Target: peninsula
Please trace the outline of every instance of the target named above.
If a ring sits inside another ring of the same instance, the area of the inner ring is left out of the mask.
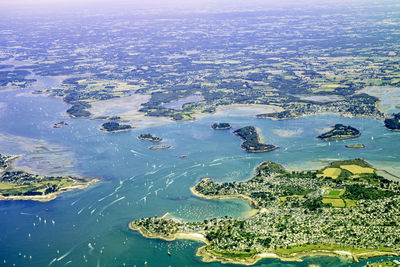
[[[100,129],[104,131],[112,133],[125,131],[129,130],[133,128],[131,125],[123,125],[116,122],[107,122],[103,124]]]
[[[153,134],[146,133],[148,134],[140,134],[138,137],[139,139],[153,142],[161,142],[162,140],[163,139],[158,137],[151,135]]]
[[[350,126],[346,126],[341,124],[337,124],[333,126],[333,129],[317,137],[319,139],[326,141],[338,140],[342,140],[354,138],[358,137],[362,134],[358,130]]]
[[[230,129],[233,127],[228,123],[215,123],[211,125],[211,128],[215,130],[225,130]]]
[[[255,127],[251,126],[247,126],[245,127],[244,127],[234,131],[234,134],[241,138],[244,141],[241,146],[244,151],[253,153],[266,152],[271,151],[276,149],[279,148],[271,144],[266,144],[260,143],[260,139]]]
[[[13,160],[20,156],[6,156],[0,154],[0,200],[31,200],[44,202],[52,200],[56,198],[61,193],[77,189],[83,189],[94,183],[100,181],[97,179],[92,179],[73,177],[49,176],[43,176],[26,172],[25,171],[13,170],[11,164]]]
[[[284,260],[300,260],[301,257],[313,255],[328,255],[344,257],[357,261],[362,258],[400,255],[400,230],[398,226],[400,219],[400,186],[398,182],[389,181],[378,175],[373,167],[362,159],[334,161],[320,170],[298,171],[289,171],[277,163],[271,162],[263,162],[256,168],[254,177],[246,181],[218,183],[209,178],[204,178],[190,190],[197,196],[210,199],[241,198],[247,200],[256,212],[253,216],[246,218],[233,218],[227,217],[210,219],[198,222],[184,222],[163,217],[143,218],[132,221],[129,225],[130,229],[139,231],[144,237],[159,238],[171,241],[179,238],[194,239],[204,242],[204,246],[198,249],[197,253],[205,262],[217,261],[250,265],[265,257],[272,257]]]
[[[385,119],[384,124],[385,122],[385,127],[389,129],[390,130],[396,131],[400,131],[400,113],[396,113],[398,114],[393,114],[393,116],[394,117]]]

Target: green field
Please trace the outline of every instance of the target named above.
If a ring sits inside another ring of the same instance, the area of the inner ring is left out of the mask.
[[[345,203],[342,199],[338,198],[323,198],[322,202],[325,204],[330,204],[334,207],[342,208],[345,207]]]

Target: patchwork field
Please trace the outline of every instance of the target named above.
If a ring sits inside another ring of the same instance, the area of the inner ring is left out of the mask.
[[[319,174],[316,176],[324,178],[326,177],[330,177],[334,179],[335,179],[340,175],[341,171],[341,169],[337,168],[326,168],[323,172],[322,174]]]
[[[374,173],[374,169],[366,167],[362,167],[357,165],[341,165],[340,168],[347,170],[354,174],[358,174],[367,173],[371,174]]]
[[[322,201],[324,204],[330,204],[334,207],[342,208],[345,207],[345,204],[343,200],[342,199],[332,198],[326,198],[322,199]]]

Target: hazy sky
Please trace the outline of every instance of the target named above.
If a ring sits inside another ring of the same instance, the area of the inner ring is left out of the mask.
[[[324,7],[343,5],[343,6],[350,5],[356,2],[361,2],[366,4],[372,2],[389,1],[391,0],[0,0],[0,10],[3,9],[2,13],[13,11],[30,11],[28,12],[40,11],[44,12],[49,11],[60,12],[67,11],[71,9],[101,10],[106,11],[120,10],[124,11],[131,10],[144,10],[165,12],[193,11],[200,12],[204,11],[211,12],[209,11],[220,12],[227,11],[271,9],[282,7],[294,8],[297,6],[326,6]]]

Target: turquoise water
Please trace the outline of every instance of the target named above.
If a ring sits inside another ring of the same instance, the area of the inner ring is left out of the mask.
[[[23,162],[38,170],[48,158],[62,164],[62,155],[67,155],[73,166],[65,166],[60,171],[71,171],[87,177],[102,177],[102,181],[88,189],[66,193],[53,201],[45,203],[18,201],[0,202],[0,266],[117,266],[145,266],[145,260],[148,266],[227,266],[216,263],[202,263],[200,258],[195,256],[196,249],[203,244],[192,241],[180,241],[168,242],[143,238],[138,233],[128,230],[128,223],[135,218],[164,215],[167,211],[172,216],[186,220],[200,220],[220,216],[244,216],[250,209],[246,202],[239,200],[205,200],[192,196],[189,190],[200,178],[207,176],[219,181],[243,180],[249,178],[258,164],[265,160],[276,161],[291,169],[301,169],[316,168],[325,164],[318,159],[328,160],[361,157],[383,169],[387,169],[400,177],[400,133],[386,131],[381,121],[364,118],[345,118],[330,114],[285,121],[274,121],[242,116],[214,116],[203,118],[195,122],[179,122],[143,130],[135,129],[128,132],[109,134],[98,130],[102,122],[85,119],[70,119],[63,114],[67,107],[59,98],[21,94],[22,91],[0,92],[0,102],[6,103],[0,110],[0,148],[3,152],[28,154],[33,162]],[[210,128],[210,124],[217,121],[228,121],[235,128],[250,125],[258,127],[268,142],[282,147],[275,151],[259,154],[248,154],[240,149],[241,141],[229,131],[215,131]],[[351,125],[361,130],[362,136],[356,140],[350,140],[327,143],[314,138],[334,123]],[[323,266],[347,266],[352,263],[333,257],[307,257],[301,263],[264,259],[255,266],[307,266],[314,263]],[[150,132],[164,139],[163,144],[171,144],[173,148],[166,150],[149,150],[151,143],[137,139],[137,135],[144,132]],[[45,141],[44,146],[57,149],[39,152],[43,160],[37,165],[34,159],[38,151],[29,151],[18,144],[28,141],[34,143]],[[362,143],[368,146],[363,150],[345,149],[345,144]],[[68,126],[57,129],[52,128],[53,124],[62,120],[68,122]],[[50,86],[55,82],[49,78],[44,85]],[[376,258],[368,262],[380,261],[386,258]],[[367,261],[363,261],[353,266],[363,266]],[[178,157],[187,154],[186,158]],[[167,255],[168,250],[173,256]]]

